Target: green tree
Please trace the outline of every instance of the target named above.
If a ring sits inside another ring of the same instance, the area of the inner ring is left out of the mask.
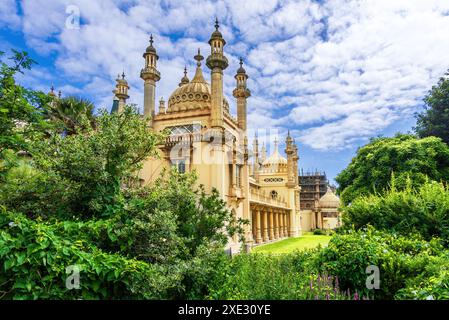
[[[161,140],[161,135],[153,132],[150,128],[146,119],[141,117],[134,107],[128,107],[121,113],[109,114],[105,111],[101,112],[97,120],[96,130],[86,124],[84,132],[64,137],[59,134],[59,130],[51,131],[47,139],[37,139],[30,141],[29,151],[32,157],[32,170],[21,172],[19,178],[13,173],[8,176],[9,180],[2,188],[2,201],[12,208],[32,207],[36,210],[28,212],[34,216],[44,208],[48,210],[44,215],[65,218],[75,215],[79,218],[97,216],[109,216],[113,210],[121,208],[122,204],[121,188],[125,184],[136,179],[137,170],[141,168],[143,160],[153,156],[157,156],[156,146]],[[88,123],[89,119],[85,115],[80,115],[80,123]],[[58,208],[58,212],[51,212],[50,207]]]
[[[417,115],[417,124],[414,131],[421,137],[435,136],[441,138],[445,143],[449,144],[449,71],[445,77],[440,78],[438,84],[432,87],[432,88],[424,100],[425,104],[425,110],[421,113]]]
[[[413,186],[418,186],[424,183],[427,178],[438,182],[443,181],[449,181],[449,147],[438,138],[430,137],[419,139],[411,135],[398,135],[392,138],[373,138],[370,143],[360,148],[350,164],[335,178],[339,185],[338,191],[344,204],[348,204],[361,195],[381,193],[388,189],[393,174],[396,179],[396,187],[400,189],[406,186],[409,177]]]
[[[45,117],[53,122],[63,131],[68,135],[79,133],[87,129],[86,125],[95,128],[94,104],[86,99],[75,97],[68,97],[64,98],[55,98],[49,103],[48,108],[45,114]]]
[[[49,124],[43,120],[43,113],[50,98],[42,92],[27,89],[17,83],[15,79],[16,75],[30,69],[35,62],[32,60],[26,52],[19,52],[12,49],[12,54],[7,61],[3,60],[5,56],[4,52],[0,52],[0,179],[16,162],[15,153],[19,151],[28,151],[27,140],[34,135],[43,135],[43,129]]]

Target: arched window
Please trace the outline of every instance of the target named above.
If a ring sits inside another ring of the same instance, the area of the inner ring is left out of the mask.
[[[277,192],[273,190],[270,194],[272,199],[277,199],[278,195],[278,193]]]
[[[178,164],[178,172],[181,173],[185,173],[185,162],[183,161],[179,161]]]

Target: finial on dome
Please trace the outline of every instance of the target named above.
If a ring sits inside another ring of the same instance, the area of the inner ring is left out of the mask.
[[[54,92],[54,88],[55,89],[53,84],[52,83],[50,90],[49,94],[48,92],[49,95],[54,97],[55,96],[56,96]]]
[[[275,137],[274,142],[274,147],[276,153],[278,150],[278,139],[279,138]]]
[[[184,76],[181,80],[181,83],[180,81],[179,86],[181,86],[190,82],[189,78],[187,76],[187,69],[185,65],[184,72]]]
[[[239,62],[241,68],[243,64],[243,58],[241,57],[239,59],[240,61]]]
[[[150,46],[152,46],[154,41],[153,40],[153,36],[154,35],[150,34],[150,38],[149,43],[150,41]]]
[[[200,48],[198,48],[198,52],[197,55],[194,56],[194,58],[197,62],[197,66],[200,67],[201,65],[201,61],[205,58],[201,55],[200,50]]]
[[[62,93],[60,89],[58,92],[58,98],[60,99],[62,95]]]
[[[217,31],[219,28],[219,24],[217,16],[215,19],[215,27]]]
[[[125,74],[123,70],[121,77],[122,75],[122,79],[125,79]]]

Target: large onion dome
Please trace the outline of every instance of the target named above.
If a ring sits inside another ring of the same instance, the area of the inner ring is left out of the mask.
[[[327,191],[320,199],[319,202],[319,207],[322,208],[338,208],[340,205],[340,200],[332,191],[328,186]]]

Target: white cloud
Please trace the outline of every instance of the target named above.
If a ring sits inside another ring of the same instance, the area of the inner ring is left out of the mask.
[[[19,27],[21,23],[21,19],[18,13],[18,9],[15,0],[2,0],[0,3],[0,27],[8,27],[12,29],[15,29]]]
[[[194,72],[193,56],[199,46],[204,56],[208,54],[208,39],[213,29],[213,17],[218,16],[221,21],[221,30],[228,43],[225,49],[231,66],[225,71],[225,93],[231,104],[231,110],[235,110],[232,93],[239,55],[244,57],[252,96],[249,101],[249,127],[256,128],[261,124],[289,128],[302,143],[319,150],[335,150],[352,146],[380,133],[400,117],[411,117],[426,92],[448,68],[447,55],[449,49],[449,2],[445,0],[414,1],[408,0],[329,0],[320,4],[311,0],[296,1],[292,0],[226,0],[215,1],[179,0],[129,1],[107,0],[98,1],[78,0],[38,0],[22,2],[23,17],[18,16],[14,1],[8,0],[1,3],[0,25],[8,24],[23,31],[27,44],[42,54],[56,54],[56,69],[62,73],[52,76],[66,82],[66,93],[85,94],[93,97],[99,106],[110,106],[116,74],[124,70],[131,87],[131,102],[141,105],[143,86],[139,73],[143,63],[142,54],[148,44],[149,32],[154,34],[162,79],[157,85],[157,100],[162,96],[166,99],[179,83],[184,65],[188,66],[190,79]],[[66,7],[69,3],[78,6],[81,14],[81,29],[75,30],[66,27]],[[205,76],[209,79],[209,70],[203,65]]]

